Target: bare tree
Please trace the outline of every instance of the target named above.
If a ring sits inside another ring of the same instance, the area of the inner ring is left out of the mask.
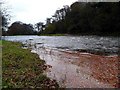
[[[5,3],[1,0],[0,3],[0,35],[3,34],[1,35],[6,35],[6,32],[8,27],[9,21],[11,17],[8,13],[7,9],[8,11],[8,8],[4,7],[3,3],[4,5]]]

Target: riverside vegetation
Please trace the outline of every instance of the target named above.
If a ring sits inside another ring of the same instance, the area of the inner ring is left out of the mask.
[[[56,81],[54,80],[49,79],[46,75],[43,74],[44,71],[47,67],[47,65],[45,65],[45,61],[41,60],[37,54],[31,53],[29,49],[21,49],[22,45],[23,44],[14,42],[6,41],[2,41],[2,71],[3,69],[2,76],[2,87],[5,88],[57,88],[59,87]]]
[[[12,23],[10,27],[8,27],[7,31],[3,29],[6,28],[7,20],[2,19],[3,23],[2,25],[4,28],[2,28],[3,35],[41,35],[46,35],[61,34],[80,35],[90,35],[109,36],[120,36],[120,2],[75,2],[70,5],[71,6],[65,5],[61,8],[56,10],[54,14],[50,17],[46,19],[46,23],[45,24],[42,22],[41,21],[37,23],[34,25],[30,24],[26,24],[20,21],[15,21],[17,22]],[[5,16],[4,14],[3,17]],[[6,16],[5,18],[7,18]]]

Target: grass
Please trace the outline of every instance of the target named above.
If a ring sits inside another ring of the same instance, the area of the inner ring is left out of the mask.
[[[41,60],[40,60],[38,55],[30,52],[30,50],[24,49],[21,48],[22,44],[20,43],[6,41],[2,41],[3,46],[1,47],[3,48],[2,55],[2,71],[3,69],[2,76],[2,87],[5,88],[50,88],[52,87],[57,88],[58,86],[58,85],[55,80],[51,80],[43,74],[43,72],[46,68],[45,69],[46,65],[45,67],[45,61]]]
[[[2,44],[2,40],[0,40],[0,47]]]
[[[2,86],[2,40],[0,40],[0,90]]]

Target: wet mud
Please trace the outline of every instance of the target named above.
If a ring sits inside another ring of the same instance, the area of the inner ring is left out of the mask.
[[[42,59],[46,61],[46,64],[50,65],[46,72],[47,76],[53,79],[57,80],[58,84],[59,82],[60,87],[71,88],[113,88],[118,87],[118,60],[120,57],[116,56],[111,56],[97,55],[88,53],[84,53],[75,51],[61,51],[56,49],[44,48],[36,48],[38,49],[33,49],[32,52],[37,53],[40,57]]]

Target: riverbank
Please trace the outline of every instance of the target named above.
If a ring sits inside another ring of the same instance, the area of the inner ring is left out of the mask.
[[[120,34],[118,33],[111,33],[103,34],[105,33],[100,34],[88,33],[74,34],[64,33],[66,34],[62,34],[56,33],[58,34],[40,34],[37,36],[94,36],[107,37],[120,37]]]
[[[2,40],[0,40],[0,90],[2,89]]]
[[[59,36],[61,37],[53,36],[17,36],[15,37],[9,36],[4,39],[7,40],[22,42],[25,46],[25,48],[29,46],[33,53],[37,53],[42,60],[45,60],[46,64],[50,66],[49,67],[46,71],[46,76],[57,81],[60,87],[69,88],[114,88],[118,86],[118,60],[120,57],[117,56],[117,54],[119,47],[118,42],[118,38],[112,37],[106,37],[86,36],[82,36],[78,37],[74,36]],[[109,54],[109,52],[113,52],[113,54]],[[95,49],[95,51],[97,50],[99,52],[94,52]],[[92,52],[91,50],[92,48]]]
[[[47,64],[46,66],[45,61],[41,60],[37,54],[31,53],[31,51],[26,49],[22,49],[22,44],[20,43],[6,41],[2,41],[2,87],[5,88],[58,88],[58,85],[55,80],[53,80],[49,79],[46,75],[43,74],[44,70],[47,68]]]
[[[119,77],[118,79],[119,69],[118,71],[119,61],[120,57],[116,55],[107,56],[103,55],[98,55],[92,54],[85,52],[87,53],[83,52],[85,53],[81,52],[75,52],[77,53],[71,52],[65,52],[65,54],[63,55],[71,57],[70,56],[78,57],[77,58],[77,60],[72,60],[68,62],[71,62],[73,64],[78,65],[76,66],[83,67],[84,69],[84,71],[82,72],[87,73],[91,76],[89,77],[92,77],[96,79],[100,82],[103,82],[105,84],[109,84],[113,87],[119,87]],[[91,70],[89,72],[85,70],[88,68]],[[81,72],[80,70],[77,71]]]
[[[41,34],[38,36],[67,36],[69,34]]]
[[[43,48],[33,49],[32,52],[37,53],[40,57],[41,58],[45,60],[48,65],[52,66],[47,72],[47,76],[53,79],[57,80],[58,84],[59,82],[60,87],[71,88],[115,88],[119,87],[118,84],[119,83],[118,78],[118,60],[120,57],[116,56],[117,55],[113,56],[97,55],[83,52],[69,51],[60,51],[56,49]]]

